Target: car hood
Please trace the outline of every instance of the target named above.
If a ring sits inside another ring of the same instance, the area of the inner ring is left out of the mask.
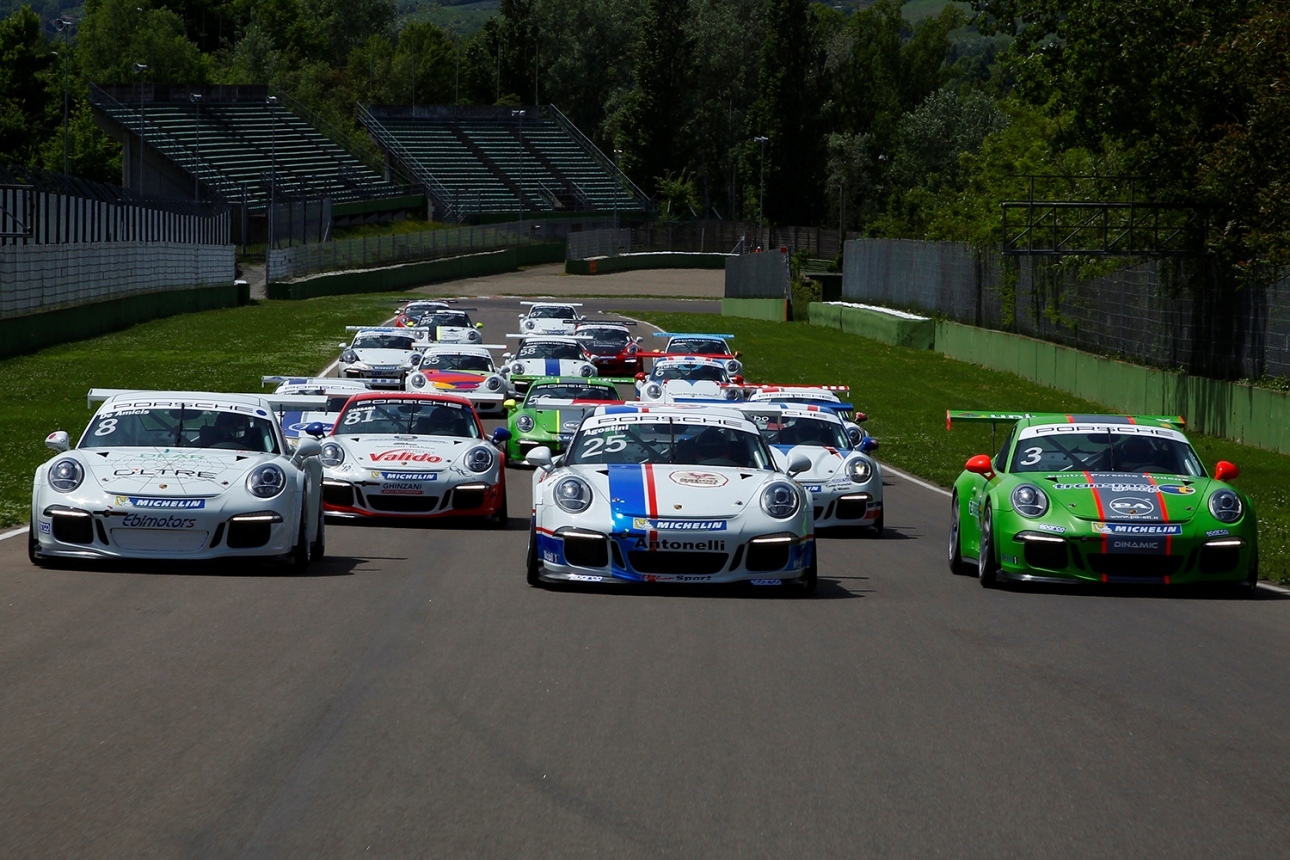
[[[78,452],[87,472],[83,486],[93,485],[103,492],[124,496],[146,496],[152,499],[177,499],[217,496],[231,487],[241,486],[247,472],[260,464],[277,460],[277,455],[244,451],[205,449],[145,448],[108,449],[87,448]]]
[[[1047,492],[1053,508],[1060,507],[1077,518],[1090,521],[1140,522],[1146,523],[1188,522],[1200,508],[1209,488],[1210,479],[1175,476],[1153,476],[1131,473],[1059,473],[1045,476],[1036,475],[1021,481],[1035,483]]]
[[[360,362],[370,365],[394,365],[399,366],[409,363],[410,356],[415,355],[414,351],[391,349],[355,349],[354,351]]]
[[[605,405],[607,401],[576,401],[572,400],[556,401],[547,400],[540,406],[532,409],[536,427],[554,435],[571,437],[585,416],[600,406]]]
[[[442,390],[473,390],[479,387],[489,374],[481,372],[459,371],[427,371],[423,369],[422,372],[432,387]]]
[[[669,399],[675,400],[696,399],[721,399],[723,392],[721,384],[710,380],[667,380],[663,386]]]
[[[759,493],[766,480],[778,474],[773,472],[724,467],[676,466],[657,464],[618,464],[594,468],[596,490],[607,495],[616,531],[649,527],[633,524],[638,519],[722,520],[732,518],[750,509],[759,510]]]
[[[794,453],[802,453],[810,459],[811,464],[808,469],[793,476],[800,483],[817,483],[826,482],[838,472],[847,460],[851,452],[846,450],[809,445],[794,446],[786,445],[775,445],[774,447],[791,458]]]
[[[410,435],[350,435],[330,437],[345,447],[347,455],[346,464],[361,469],[394,469],[400,471],[442,471],[452,465],[467,450],[485,442],[481,439],[408,434]]]
[[[580,359],[524,358],[522,359],[512,359],[511,363],[520,363],[524,368],[524,375],[553,376],[577,376],[579,369],[586,363]]]

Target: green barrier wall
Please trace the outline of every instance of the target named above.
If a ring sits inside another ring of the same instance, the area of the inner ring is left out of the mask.
[[[244,285],[228,285],[150,293],[51,311],[46,313],[0,320],[0,358],[36,351],[54,344],[82,340],[125,328],[147,320],[198,311],[237,306],[249,302],[249,288]]]
[[[491,275],[514,271],[521,266],[558,262],[563,259],[564,247],[563,243],[545,243],[478,254],[409,263],[394,266],[365,270],[318,274],[286,282],[266,285],[266,295],[271,300],[296,300],[335,295],[371,292],[390,292],[430,283]]]
[[[694,253],[661,252],[620,255],[612,257],[600,257],[577,260],[567,260],[565,264],[566,275],[594,275],[648,269],[724,269],[728,255],[712,253]]]
[[[936,323],[929,319],[915,320],[865,309],[811,302],[809,309],[810,324],[823,325],[889,344],[920,349],[934,349],[936,337]]]
[[[757,299],[723,298],[721,302],[721,311],[723,316],[730,316],[775,321],[787,321],[787,299]]]
[[[936,333],[936,349],[949,357],[1004,371],[1101,403],[1112,409],[1131,414],[1177,414],[1185,417],[1190,429],[1290,455],[1290,401],[1286,393],[1137,366],[1026,337],[948,322],[939,322]],[[1000,408],[1025,408],[1016,404],[999,404]]]

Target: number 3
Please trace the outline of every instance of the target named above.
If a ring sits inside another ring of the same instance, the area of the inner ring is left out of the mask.
[[[1020,461],[1020,465],[1030,466],[1039,463],[1043,452],[1042,447],[1032,447],[1025,450],[1026,458]]]

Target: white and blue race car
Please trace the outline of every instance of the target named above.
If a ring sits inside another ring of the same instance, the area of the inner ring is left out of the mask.
[[[795,479],[811,493],[816,528],[841,526],[864,527],[871,536],[881,537],[884,528],[882,471],[880,464],[868,453],[876,444],[870,445],[871,437],[862,437],[859,447],[854,445],[855,434],[848,424],[831,411],[819,406],[793,403],[743,402],[735,407],[758,427],[766,441],[776,449],[790,456],[800,454],[810,459],[810,467],[795,475]]]
[[[713,402],[739,400],[745,396],[737,375],[741,368],[737,360],[688,355],[657,358],[648,374],[636,381],[637,398],[641,403],[654,404],[681,403],[693,401]]]
[[[501,372],[518,391],[524,391],[533,379],[547,377],[593,377],[599,374],[581,339],[570,336],[559,336],[549,335],[528,337],[521,335],[512,335],[524,338],[516,352],[504,354]]]
[[[321,497],[320,444],[308,438],[291,450],[274,412],[290,405],[289,398],[211,392],[90,390],[90,401],[103,401],[74,448],[66,431],[51,432],[45,443],[56,455],[35,471],[32,496],[28,557],[36,565],[59,559],[109,560],[122,559],[200,560],[233,558],[287,561],[299,573],[324,556],[325,542]]]
[[[427,338],[427,331],[419,327],[346,326],[347,331],[355,332],[351,344],[338,344],[342,350],[337,367],[339,377],[369,379],[375,387],[401,388],[408,373],[417,368],[423,356],[417,344]]]
[[[534,508],[527,559],[527,582],[656,583],[747,583],[789,587],[801,594],[815,589],[816,569],[813,514],[808,494],[791,476],[810,466],[806,456],[778,454],[766,444],[753,424],[737,412],[713,407],[642,407],[630,404],[600,407],[583,420],[565,455],[556,461],[547,447],[529,451],[525,462],[536,467],[533,489]]]

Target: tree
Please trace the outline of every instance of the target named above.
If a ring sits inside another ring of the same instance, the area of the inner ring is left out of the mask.
[[[61,120],[61,79],[57,87],[59,111],[50,110],[55,101],[51,94],[50,72],[55,60],[48,42],[41,30],[39,17],[28,7],[22,7],[0,23],[0,159],[32,164],[36,158],[41,139],[52,132],[51,118],[56,112]]]
[[[185,37],[182,19],[169,9],[146,9],[136,6],[137,0],[87,0],[85,16],[78,25],[78,55],[83,79],[94,83],[129,84],[138,80],[132,69],[134,62],[148,65],[148,79],[154,82],[196,84],[205,83],[209,77],[209,61],[196,45]]]

